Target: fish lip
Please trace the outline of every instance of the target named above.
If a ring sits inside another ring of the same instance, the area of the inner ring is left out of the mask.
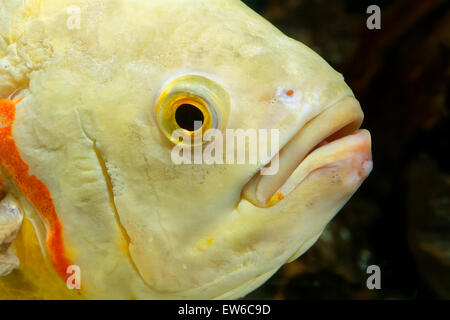
[[[354,134],[360,127],[363,121],[364,116],[357,100],[352,94],[347,94],[332,102],[317,115],[310,120],[297,130],[287,142],[282,146],[274,157],[262,165],[257,172],[242,189],[241,198],[247,200],[257,207],[270,207],[283,200],[285,195],[276,192],[284,185],[294,172],[308,157],[319,149],[332,142],[345,138]],[[330,126],[330,130],[325,130],[325,134],[319,142],[316,142],[309,146],[307,152],[299,157],[294,157],[294,161],[295,165],[290,169],[282,166],[281,159],[286,151],[291,146],[295,146],[302,139],[304,131],[313,124],[320,124],[320,121],[327,119],[326,113],[330,119],[335,114],[339,115],[340,109],[344,106],[352,106],[353,110],[348,117],[344,116],[336,126]],[[267,184],[268,181],[278,179],[270,178],[279,175],[279,173],[273,176],[265,176],[261,175],[261,170],[271,165],[277,157],[280,157],[280,166],[279,170],[284,178],[278,181],[278,185],[273,188],[273,192],[270,192],[270,196],[265,196],[261,197],[259,193],[262,184]]]
[[[268,161],[262,164],[255,175],[258,175],[260,170],[269,165],[283,150],[297,138],[299,134],[304,128],[324,114],[327,111],[333,108],[347,98],[357,100],[352,94],[346,94],[330,103],[325,107],[324,107],[322,111],[309,120],[304,124],[296,131],[292,135],[279,149],[277,154]],[[356,128],[351,132],[347,134],[350,135],[360,127]],[[311,150],[310,153],[311,153],[315,150]],[[362,119],[361,122],[362,125]]]

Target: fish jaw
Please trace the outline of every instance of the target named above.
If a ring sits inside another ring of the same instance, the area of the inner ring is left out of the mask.
[[[324,140],[309,153],[280,185],[274,194],[264,199],[261,195],[270,195],[268,191],[263,189],[270,187],[264,179],[266,177],[258,177],[249,183],[243,192],[244,196],[238,207],[240,214],[245,213],[261,218],[266,216],[268,225],[259,232],[264,235],[263,241],[269,247],[283,243],[285,248],[296,248],[296,252],[292,253],[288,261],[292,261],[303,253],[313,245],[329,222],[358,189],[371,172],[373,168],[371,148],[371,136],[368,130],[356,130],[351,134],[338,138],[334,132],[331,136],[332,142]],[[291,143],[298,144],[299,134]],[[353,126],[346,125],[344,131]],[[337,134],[343,133],[342,128]],[[355,118],[349,123],[355,123]],[[257,199],[256,204],[252,199]],[[313,120],[310,125],[314,126]],[[274,252],[277,247],[273,247]]]
[[[260,207],[245,199],[240,202],[236,210],[240,220],[234,227],[233,234],[238,235],[240,240],[234,239],[238,242],[246,240],[246,246],[252,248],[255,256],[264,261],[259,261],[258,266],[265,265],[264,269],[256,268],[257,264],[247,266],[247,272],[251,272],[256,269],[259,276],[241,286],[230,291],[221,298],[237,298],[246,294],[250,288],[256,288],[263,283],[285,263],[293,261],[309,249],[317,240],[329,222],[351,197],[370,173],[372,169],[371,150],[371,138],[369,132],[365,130],[359,130],[352,134],[327,144],[319,148],[308,156],[279,190],[285,193],[283,199],[270,207]],[[247,226],[252,225],[251,231]]]
[[[352,96],[345,96],[330,106],[324,108],[322,112],[303,126],[269,163],[266,167],[273,167],[276,160],[279,169],[274,175],[263,175],[262,172],[255,175],[243,190],[243,197],[257,206],[262,207],[269,207],[275,204],[284,198],[288,191],[292,190],[293,175],[301,165],[305,159],[322,146],[350,134],[359,128],[363,120],[364,116],[358,101]]]
[[[339,184],[352,195],[356,190],[368,176],[372,170],[373,166],[371,151],[371,140],[370,133],[366,130],[359,130],[350,135],[323,145],[310,154],[296,169],[293,173],[278,191],[283,197],[296,189],[306,179],[311,175],[318,174],[323,174],[330,175],[330,183],[335,184]]]

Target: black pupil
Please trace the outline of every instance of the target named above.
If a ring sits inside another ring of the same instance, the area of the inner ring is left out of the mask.
[[[178,125],[182,128],[189,131],[195,131],[201,127],[194,127],[195,122],[199,122],[203,125],[204,120],[204,116],[201,110],[193,105],[189,104],[184,104],[179,106],[175,114],[175,118]]]

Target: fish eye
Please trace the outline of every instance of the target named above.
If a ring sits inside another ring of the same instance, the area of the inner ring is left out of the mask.
[[[188,75],[177,79],[168,84],[162,91],[158,100],[156,109],[157,121],[160,128],[167,138],[175,144],[183,143],[188,144],[193,144],[199,141],[203,144],[202,138],[209,129],[223,129],[226,125],[228,119],[230,102],[229,96],[225,90],[217,83],[204,77],[196,75]],[[190,137],[189,142],[180,141],[179,136],[173,134],[180,129],[184,137]]]

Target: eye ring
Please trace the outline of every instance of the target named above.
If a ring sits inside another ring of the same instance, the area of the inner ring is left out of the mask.
[[[166,137],[174,144],[180,144],[195,145],[204,143],[202,138],[209,129],[222,129],[226,126],[228,118],[230,101],[229,97],[225,90],[218,84],[204,77],[196,75],[188,75],[177,79],[168,84],[162,91],[157,102],[156,112],[158,125]],[[182,137],[188,137],[189,139],[184,138],[180,142],[180,136],[174,132],[182,133]],[[194,121],[198,121],[194,126]]]

